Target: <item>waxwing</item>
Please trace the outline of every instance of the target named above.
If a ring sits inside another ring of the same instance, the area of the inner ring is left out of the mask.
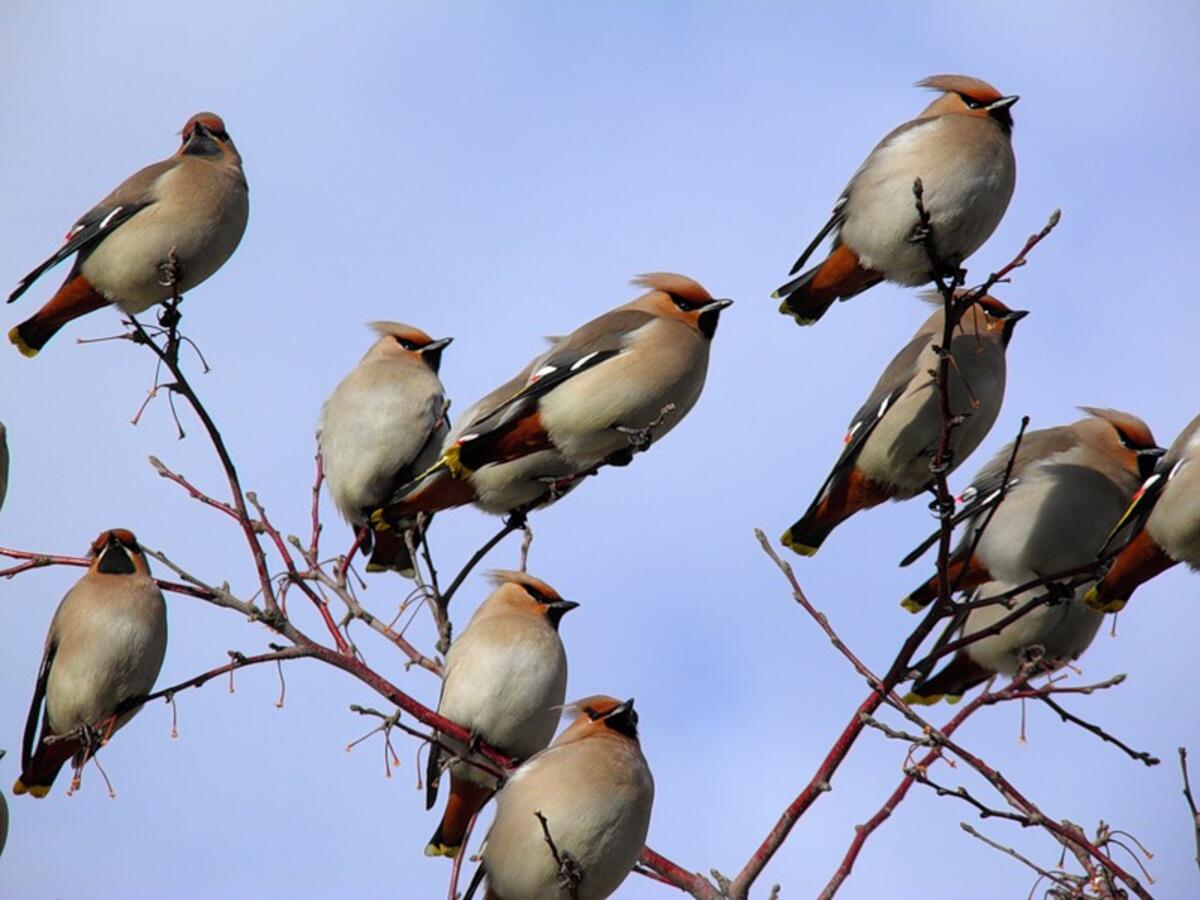
[[[448,432],[447,401],[438,374],[442,352],[452,338],[436,340],[417,328],[395,322],[375,322],[370,325],[380,337],[355,368],[339,383],[324,405],[316,434],[328,489],[337,509],[356,531],[369,521],[370,513],[390,498],[393,492],[436,463]],[[373,544],[369,535],[363,552],[372,553],[367,571],[393,569],[409,577],[414,572],[403,530],[416,523],[407,520],[394,529],[377,533]]]
[[[837,201],[830,218],[794,264],[791,275],[798,273],[827,236],[833,235],[832,250],[824,261],[787,282],[772,295],[783,301],[779,309],[803,325],[815,323],[836,299],[847,299],[885,280],[914,287],[934,278],[926,247],[914,239],[920,225],[913,191],[914,179],[921,178],[937,256],[946,266],[959,266],[990,237],[1005,213],[1014,189],[1016,169],[1011,142],[1012,120],[1010,108],[1019,97],[1005,96],[983,80],[964,75],[935,75],[916,85],[942,92],[918,117],[897,127],[879,143],[855,173]]]
[[[495,588],[448,651],[438,712],[510,757],[526,760],[550,744],[560,718],[567,680],[567,660],[558,629],[562,616],[579,605],[561,598],[551,586],[520,571],[494,571],[490,574]],[[429,756],[427,784],[427,809],[436,802],[441,771],[448,766],[451,776],[450,797],[442,820],[426,849],[426,855],[455,857],[461,849],[469,822],[496,789],[496,781],[489,774],[434,747]],[[440,734],[437,741],[459,753],[466,749]]]
[[[1193,570],[1200,570],[1200,416],[1196,416],[1175,440],[1152,474],[1140,489],[1114,532],[1116,538],[1128,525],[1133,528],[1132,536],[1116,556],[1110,568],[1085,599],[1091,607],[1104,611],[1116,611],[1122,609],[1138,586],[1180,562],[1186,562]]]
[[[1089,608],[1080,599],[1088,586],[1082,584],[1064,598],[1057,598],[1023,615],[996,634],[984,637],[960,649],[940,671],[914,684],[912,692],[904,699],[910,704],[931,705],[944,697],[953,703],[965,692],[999,674],[1014,676],[1027,662],[1035,672],[1051,672],[1079,658],[1093,641],[1104,615]],[[1047,593],[1046,587],[1036,587],[1017,594],[1010,602],[983,606],[969,612],[961,630],[962,636],[970,636],[1001,621]],[[989,582],[976,590],[969,599],[979,601],[1007,594],[1021,585],[1005,582]]]
[[[710,345],[721,311],[733,301],[713,298],[701,285],[682,275],[659,273],[641,276],[634,282],[650,289],[645,295],[603,315],[555,342],[518,376],[467,412],[451,435],[439,464],[397,495],[377,519],[385,521],[478,501],[491,511],[509,511],[519,504],[503,506],[520,498],[527,505],[553,499],[601,464],[621,465],[668,433],[694,407],[706,379]],[[488,480],[487,470],[522,463]]]
[[[521,765],[497,795],[495,818],[482,849],[482,862],[467,896],[469,900],[481,877],[487,876],[486,900],[565,900],[572,896],[564,885],[537,813],[543,817],[560,856],[566,855],[576,864],[579,877],[575,896],[580,900],[602,900],[617,891],[645,847],[654,793],[653,779],[637,739],[637,719],[632,699],[623,702],[599,695],[573,704],[577,717],[551,746]]]
[[[1114,410],[1083,407],[1088,417],[1069,425],[1029,432],[1024,436],[1011,471],[1007,491],[1003,491],[1004,476],[1013,452],[1011,444],[1002,449],[979,473],[960,499],[963,505],[954,520],[967,522],[965,533],[950,558],[948,573],[951,586],[966,592],[992,580],[1018,585],[1087,565],[1094,559],[1140,483],[1162,453],[1146,423],[1135,416]],[[937,598],[936,575],[912,593],[902,604],[914,613]],[[935,534],[900,563],[907,566],[937,541]],[[977,541],[975,531],[988,523]]]
[[[61,249],[22,279],[7,301],[14,302],[46,271],[74,254],[79,254],[62,286],[36,314],[9,331],[9,339],[25,356],[34,357],[59,329],[72,320],[112,303],[131,316],[172,297],[171,262],[174,250],[176,291],[181,294],[205,281],[229,259],[242,237],[248,219],[248,191],[240,157],[219,116],[205,111],[194,116],[183,127],[181,147],[172,157],[146,167],[128,178],[73,225]]]
[[[813,555],[836,526],[860,510],[871,508],[889,499],[911,499],[928,488],[932,479],[930,468],[940,438],[940,406],[934,377],[945,320],[944,309],[939,306],[888,366],[850,425],[841,455],[806,513],[781,537],[784,545],[803,555]],[[948,382],[951,413],[965,416],[964,421],[950,432],[950,472],[970,456],[990,431],[1002,406],[1006,377],[1006,349],[1017,321],[1027,315],[987,296],[965,311],[951,344],[952,363]]]
[[[72,757],[77,770],[137,712],[137,707],[117,712],[122,705],[151,692],[163,660],[167,641],[166,609],[162,594],[151,577],[147,561],[133,534],[121,528],[102,532],[91,545],[92,562],[88,571],[66,594],[52,619],[25,729],[22,753],[22,772],[12,791],[45,798],[63,764]],[[40,717],[41,730],[35,741]]]

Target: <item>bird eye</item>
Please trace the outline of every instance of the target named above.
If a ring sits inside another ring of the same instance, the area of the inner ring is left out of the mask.
[[[675,294],[670,294],[671,299],[677,308],[686,312],[692,311],[699,307],[701,304],[693,303],[685,298]]]
[[[407,350],[415,352],[421,349],[419,345],[411,341],[398,336],[393,339],[402,347]]]
[[[961,94],[959,95],[967,107],[973,110],[977,110],[985,108],[987,104],[974,99],[966,95]]]
[[[1134,442],[1126,432],[1120,428],[1114,426],[1120,442],[1122,446],[1128,449],[1135,449],[1136,445]]]

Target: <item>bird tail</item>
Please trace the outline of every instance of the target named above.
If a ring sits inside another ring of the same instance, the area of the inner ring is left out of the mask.
[[[835,300],[850,298],[882,281],[883,277],[880,273],[861,267],[857,254],[843,244],[835,248],[828,258],[785,284],[775,291],[772,296],[783,301],[778,309],[781,313],[792,316],[800,325],[811,325],[820,319]]]
[[[945,698],[950,703],[957,702],[966,691],[985,682],[994,674],[981,666],[964,653],[960,652],[939,672],[927,679],[916,682],[911,691],[904,699],[905,703],[912,705],[933,705]]]
[[[35,798],[43,798],[47,795],[63,765],[74,756],[84,751],[80,739],[56,741],[52,743],[39,743],[35,752],[23,767],[20,775],[13,787],[13,794],[18,795],[28,793]]]
[[[8,338],[24,356],[33,358],[64,325],[73,320],[110,304],[82,275],[76,275],[65,282],[54,295],[36,314],[8,331]]]
[[[443,467],[431,471],[426,477],[417,480],[413,488],[392,499],[387,505],[371,514],[371,523],[377,534],[420,513],[432,513],[471,503],[475,498],[475,492],[470,480],[455,478],[447,468]]]
[[[490,798],[493,792],[490,788],[451,774],[450,796],[443,817],[425,850],[425,856],[443,856],[453,859],[461,851],[469,823]]]
[[[830,485],[818,495],[804,515],[785,532],[781,539],[783,545],[804,556],[813,556],[831,532],[841,523],[859,511],[876,506],[890,498],[893,492],[888,488],[865,477],[859,469],[853,468],[842,477],[835,477]]]
[[[947,575],[952,592],[971,590],[993,579],[977,556],[969,559],[952,558],[948,566]],[[919,612],[937,598],[938,590],[938,576],[934,575],[908,595],[901,603],[902,607],[913,614]]]
[[[376,532],[371,553],[366,568],[367,572],[395,571],[405,578],[415,578],[414,563],[405,538],[405,532],[415,528],[416,523],[410,520],[406,520],[397,523],[392,529]]]
[[[1144,528],[1118,554],[1108,572],[1085,595],[1084,600],[1090,607],[1102,612],[1117,612],[1124,607],[1137,587],[1176,564],[1153,540]]]

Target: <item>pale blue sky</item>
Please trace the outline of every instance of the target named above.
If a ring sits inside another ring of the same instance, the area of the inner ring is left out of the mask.
[[[571,663],[570,693],[635,695],[658,789],[651,844],[688,868],[736,871],[810,774],[866,689],[797,607],[752,538],[755,525],[774,537],[804,509],[837,453],[846,423],[886,363],[927,313],[909,291],[880,286],[802,332],[768,298],[873,142],[928,101],[911,83],[934,72],[971,72],[1023,97],[1014,110],[1019,183],[1006,220],[969,265],[976,277],[1003,263],[1056,206],[1064,223],[999,297],[1032,313],[1013,338],[1007,403],[989,440],[952,480],[960,487],[1029,413],[1036,428],[1075,419],[1075,404],[1122,407],[1145,416],[1164,445],[1197,412],[1197,308],[1191,296],[1200,142],[1192,111],[1200,12],[1193,3],[641,4],[390,3],[306,6],[213,2],[24,4],[4,11],[0,47],[7,135],[0,170],[8,223],[0,250],[0,282],[9,286],[51,251],[73,219],[135,168],[171,153],[186,117],[203,108],[222,114],[247,163],[252,219],[239,253],[185,304],[185,326],[215,369],[197,383],[253,488],[285,531],[305,529],[318,406],[372,339],[363,322],[397,318],[454,338],[442,374],[458,411],[522,366],[547,334],[561,333],[634,296],[626,280],[642,270],[680,270],[735,301],[716,336],[707,392],[684,425],[626,470],[610,470],[535,520],[531,570],[583,605],[562,627]],[[400,740],[403,767],[385,781],[379,744],[343,751],[367,727],[346,706],[381,702],[349,678],[304,661],[288,668],[288,706],[276,711],[277,676],[267,667],[180,697],[180,740],[172,741],[167,707],[146,709],[102,755],[120,796],[111,802],[93,773],[77,797],[15,798],[0,883],[4,897],[443,897],[450,866],[421,854],[436,821],[415,789],[415,742]],[[254,580],[237,530],[154,475],[144,460],[151,452],[215,492],[222,482],[198,427],[178,443],[164,404],[128,426],[152,374],[151,357],[124,343],[77,347],[72,339],[114,333],[117,317],[103,312],[67,330],[34,362],[0,347],[1,418],[9,425],[13,470],[0,544],[79,554],[101,528],[123,524],[204,576],[249,594]],[[1055,816],[1127,829],[1150,846],[1161,897],[1195,892],[1194,848],[1174,755],[1181,744],[1200,752],[1192,642],[1200,627],[1197,576],[1176,569],[1140,592],[1112,640],[1106,628],[1082,663],[1087,680],[1128,672],[1124,687],[1068,706],[1165,760],[1151,771],[1031,706],[1023,745],[1016,706],[991,710],[959,734]],[[804,588],[866,661],[882,669],[914,621],[897,604],[921,574],[894,564],[932,524],[923,502],[867,512],[837,531],[816,559],[795,561]],[[969,808],[917,791],[868,845],[842,897],[1025,896],[1031,873],[961,833]],[[789,898],[812,896],[827,881],[854,832],[898,781],[904,748],[868,735],[762,878]],[[48,570],[0,584],[1,785],[16,777],[23,720],[50,614],[78,571]],[[270,634],[193,599],[169,596],[171,638],[162,684],[266,647]],[[432,538],[442,570],[452,570],[497,524],[473,509],[440,516]],[[419,698],[436,701],[437,681],[364,636],[369,660]],[[974,824],[1047,865],[1058,859],[1051,840],[1006,822]],[[58,271],[5,312],[5,331],[50,294]],[[375,578],[366,599],[380,613],[394,608],[404,586]],[[619,892],[624,898],[670,897],[669,890],[635,876]],[[486,587],[474,576],[454,604],[461,623]],[[348,544],[348,534],[328,515],[327,550]],[[961,768],[938,777],[988,793]],[[516,541],[490,557],[495,567],[516,563]]]

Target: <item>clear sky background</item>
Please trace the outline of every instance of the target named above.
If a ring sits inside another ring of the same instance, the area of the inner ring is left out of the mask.
[[[1165,445],[1196,412],[1199,313],[1193,295],[1200,144],[1193,107],[1200,10],[1192,3],[653,4],[449,3],[291,5],[213,2],[10,4],[0,27],[5,215],[0,281],[9,286],[52,251],[75,218],[134,169],[174,152],[179,126],[201,108],[220,112],[244,157],[252,195],[250,227],[235,257],[185,303],[185,331],[203,347],[214,372],[195,379],[252,488],[286,532],[307,528],[314,427],[322,400],[372,341],[365,321],[396,318],[457,340],[444,356],[443,379],[459,410],[518,370],[542,343],[635,296],[627,278],[645,270],[679,270],[738,303],[722,316],[705,394],[684,425],[627,469],[608,471],[535,519],[530,569],[583,606],[562,625],[571,665],[569,694],[635,695],[658,790],[649,842],[686,867],[735,873],[811,773],[867,689],[802,612],[752,537],[756,525],[774,537],[804,509],[837,454],[846,424],[889,359],[928,313],[911,292],[882,285],[801,331],[768,298],[875,141],[929,102],[911,83],[935,72],[970,72],[1016,94],[1017,191],[1002,226],[968,265],[977,279],[1000,265],[1060,206],[1063,225],[998,297],[1031,313],[1013,338],[1007,403],[988,442],[951,480],[960,488],[1028,413],[1035,428],[1074,420],[1078,403],[1139,412]],[[92,769],[77,797],[15,798],[0,890],[4,897],[444,897],[450,865],[421,855],[436,820],[416,789],[416,742],[400,739],[401,768],[387,781],[379,742],[343,749],[369,727],[347,705],[382,702],[348,676],[303,661],[287,667],[287,707],[276,710],[277,674],[266,667],[179,697],[179,740],[166,705],[147,708],[102,754],[119,796],[112,802]],[[73,339],[116,333],[118,316],[104,311],[68,329],[35,361],[0,347],[0,416],[9,426],[13,472],[0,544],[79,555],[101,529],[122,524],[203,576],[247,596],[255,583],[239,530],[153,475],[149,453],[219,494],[223,479],[198,425],[179,443],[163,401],[129,426],[153,374],[150,355],[122,342],[78,347]],[[1150,847],[1160,897],[1195,895],[1198,879],[1175,748],[1200,749],[1194,644],[1200,625],[1197,575],[1178,568],[1140,591],[1112,639],[1106,626],[1081,664],[1088,681],[1128,672],[1122,688],[1067,704],[1165,762],[1150,770],[1031,705],[1023,744],[1017,705],[988,710],[959,734],[1054,816],[1129,830]],[[966,806],[918,789],[867,846],[842,896],[1014,898],[1028,892],[1033,873],[962,834],[964,818],[1048,866],[1059,856],[1050,838],[1006,822],[974,820]],[[900,571],[895,564],[933,525],[920,500],[867,512],[838,530],[815,560],[795,560],[805,590],[867,663],[882,668],[914,622],[897,604],[929,566]],[[790,898],[813,896],[833,872],[850,839],[900,778],[904,747],[868,734],[761,879]],[[0,584],[0,779],[6,792],[18,770],[21,731],[50,615],[79,570],[56,568]],[[194,599],[168,596],[171,636],[162,685],[223,663],[228,650],[263,651],[272,635]],[[452,571],[498,524],[467,508],[438,518],[432,539],[442,571]],[[367,659],[417,697],[435,703],[437,680],[360,632]],[[63,277],[59,269],[4,313],[4,330],[31,313]],[[386,616],[408,586],[374,577],[365,602]],[[487,588],[476,574],[454,602],[460,625]],[[620,897],[669,897],[670,889],[631,876]],[[961,767],[936,777],[990,798],[988,789]],[[326,550],[347,546],[351,537],[327,506]],[[487,562],[515,565],[515,538]]]

